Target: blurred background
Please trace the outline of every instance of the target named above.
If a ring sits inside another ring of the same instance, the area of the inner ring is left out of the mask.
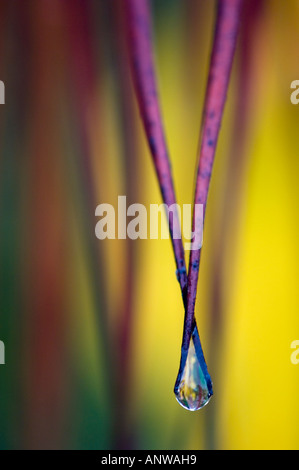
[[[299,1],[245,0],[245,7],[208,201],[196,310],[198,325],[215,393],[207,408],[192,414],[179,406],[172,392],[179,364],[184,313],[170,240],[98,240],[95,236],[95,207],[102,202],[117,205],[118,195],[127,195],[127,203],[139,202],[147,206],[162,202],[132,88],[124,39],[121,0],[0,0],[0,79],[4,81],[6,102],[0,109],[0,337],[5,344],[6,364],[0,367],[0,449],[299,449],[299,366],[291,364],[291,342],[299,339],[298,290],[299,265],[298,232],[299,171],[298,108],[290,103],[290,83],[299,77],[297,44],[299,40]],[[199,132],[213,33],[216,1],[210,0],[153,0],[152,5],[155,55],[161,103],[179,205],[191,203]]]

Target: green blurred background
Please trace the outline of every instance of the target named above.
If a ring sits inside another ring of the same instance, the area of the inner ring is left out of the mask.
[[[298,291],[299,265],[298,232],[299,171],[298,108],[290,103],[290,83],[299,77],[297,44],[299,39],[299,1],[245,0],[245,8],[209,195],[196,309],[196,316],[208,365],[214,384],[214,396],[207,407],[192,414],[179,406],[172,392],[179,364],[184,313],[170,240],[97,240],[95,236],[95,207],[102,202],[117,205],[118,195],[126,195],[128,203],[137,202],[147,205],[162,202],[132,89],[124,40],[121,0],[0,0],[0,79],[5,82],[5,103],[0,110],[0,339],[5,343],[6,363],[0,367],[0,449],[298,449],[299,390],[299,366],[291,364],[291,342],[299,338]],[[196,153],[214,25],[216,1],[210,0],[151,0],[154,28],[154,43],[160,96],[179,204],[192,203]]]

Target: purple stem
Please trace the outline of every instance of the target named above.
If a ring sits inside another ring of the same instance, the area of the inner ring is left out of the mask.
[[[175,193],[170,163],[158,97],[152,48],[151,25],[151,18],[148,0],[127,0],[124,5],[124,10],[132,74],[141,116],[149,145],[158,179],[163,200],[168,207],[176,203]],[[180,233],[180,224],[177,211],[174,205],[175,210],[169,216],[169,228],[175,259],[177,271],[177,276],[181,289],[185,310],[187,305],[187,274],[184,249],[181,238],[174,238],[174,233]],[[201,365],[209,383],[211,383],[205,362],[195,319],[193,319],[191,334],[193,338],[196,352]],[[187,356],[182,353],[180,370],[184,368]],[[212,385],[210,389],[212,394]]]
[[[218,3],[216,24],[210,66],[201,133],[201,141],[197,174],[194,204],[202,204],[204,217],[205,216],[208,193],[216,148],[227,92],[232,65],[235,50],[243,0],[220,0]],[[187,307],[185,313],[185,319],[182,346],[182,354],[188,350],[191,337],[197,289],[201,250],[190,250],[187,296]],[[193,232],[197,222],[193,214]],[[181,363],[180,371],[184,364]]]
[[[163,200],[168,207],[176,203],[176,200],[168,152],[159,104],[156,82],[151,39],[151,17],[148,2],[147,0],[127,0],[125,3],[125,14],[128,37],[129,49],[132,73],[140,111],[158,179]],[[169,217],[169,228],[176,262],[178,278],[181,288],[183,294],[186,290],[187,284],[187,277],[183,245],[181,239],[173,239],[173,232],[179,227],[179,219],[176,209],[173,213],[173,217]]]

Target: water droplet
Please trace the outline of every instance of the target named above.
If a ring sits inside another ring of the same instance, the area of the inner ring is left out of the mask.
[[[200,365],[194,346],[193,340],[191,339],[186,362],[184,370],[179,383],[175,390],[175,396],[180,405],[189,410],[192,411],[198,410],[205,406],[209,401],[212,395],[211,385],[208,381]]]

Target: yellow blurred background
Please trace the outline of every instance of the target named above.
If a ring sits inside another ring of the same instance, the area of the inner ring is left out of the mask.
[[[291,342],[299,339],[299,261],[297,207],[299,199],[298,129],[299,108],[290,103],[290,83],[299,77],[296,46],[299,38],[299,1],[247,1],[241,29],[217,151],[208,202],[196,308],[198,326],[214,388],[214,396],[206,408],[192,414],[179,406],[172,392],[179,364],[184,312],[170,240],[97,240],[94,231],[96,223],[95,207],[102,202],[116,205],[119,194],[146,206],[162,202],[129,75],[117,7],[108,0],[62,1],[31,0],[25,3],[1,0],[0,77],[6,85],[6,103],[0,110],[1,217],[0,248],[1,270],[0,338],[6,346],[6,365],[0,367],[0,448],[49,448],[234,449],[298,449],[299,389],[299,365],[291,364]],[[160,98],[179,205],[192,203],[197,147],[215,18],[215,0],[153,0],[154,45]],[[129,339],[122,358],[123,337]]]

